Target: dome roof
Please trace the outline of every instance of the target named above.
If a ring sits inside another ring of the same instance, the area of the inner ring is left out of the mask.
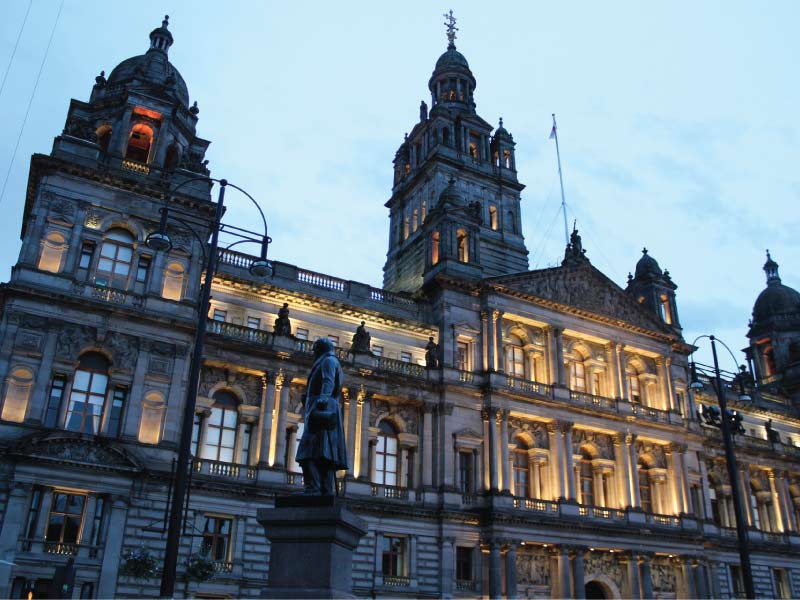
[[[174,40],[168,29],[168,17],[165,18],[161,26],[153,30],[150,34],[151,48],[144,54],[128,58],[117,65],[110,74],[107,81],[107,86],[128,85],[132,84],[155,88],[161,93],[179,102],[185,106],[189,105],[189,94],[187,86],[179,71],[168,61],[168,50]]]
[[[451,45],[439,58],[436,63],[435,71],[455,69],[462,69],[468,71],[470,70],[467,60],[461,53],[456,50],[455,45]]]
[[[662,271],[656,260],[648,254],[648,250],[645,248],[642,249],[643,255],[636,264],[635,273],[635,279],[644,279],[658,277],[662,276]]]
[[[782,284],[778,272],[778,264],[771,257],[767,250],[767,260],[763,268],[767,275],[767,287],[759,295],[754,305],[753,312],[753,325],[766,321],[775,316],[781,315],[794,314],[800,315],[800,293],[792,288]]]

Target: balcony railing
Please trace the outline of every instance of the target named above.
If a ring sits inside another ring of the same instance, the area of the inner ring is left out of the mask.
[[[409,492],[407,488],[396,486],[376,484],[374,482],[371,486],[371,492],[373,497],[381,497],[391,499],[407,500],[409,496]]]
[[[233,562],[225,561],[214,561],[213,564],[214,571],[217,573],[231,573],[233,570],[233,566],[234,566]]]
[[[631,406],[631,410],[634,415],[641,416],[656,421],[669,422],[669,411],[654,408],[632,403]]]
[[[398,373],[406,376],[418,378],[424,378],[425,376],[426,370],[424,366],[385,357],[378,357],[378,368],[382,370],[394,373]]]
[[[44,552],[50,554],[69,556],[75,556],[78,554],[80,546],[78,543],[54,542],[50,542],[44,541]]]
[[[514,507],[545,513],[558,513],[559,509],[559,505],[558,502],[527,498],[523,497],[514,497]]]
[[[473,580],[466,580],[456,579],[456,591],[476,591],[476,582]]]
[[[205,475],[222,477],[234,479],[241,479],[254,480],[257,476],[257,467],[250,465],[243,465],[213,460],[194,458],[194,468],[197,473]]]
[[[384,575],[383,580],[383,585],[391,587],[408,587],[412,581],[409,577],[401,576],[390,576]]]
[[[475,378],[475,374],[471,371],[463,370],[458,370],[458,378],[459,382],[466,383],[474,383]]]
[[[229,338],[241,340],[263,345],[271,345],[274,335],[270,332],[216,320],[208,319],[207,324],[207,328],[208,332]]]
[[[680,527],[680,518],[675,516],[651,513],[645,513],[646,522],[657,525],[673,527]]]
[[[141,175],[149,175],[150,169],[146,164],[136,161],[128,159],[124,159],[121,163],[122,169]]]
[[[507,387],[534,394],[546,396],[551,398],[553,393],[552,390],[552,386],[546,384],[528,380],[509,375],[508,375],[505,382]]]
[[[570,398],[573,402],[587,406],[599,408],[615,412],[619,411],[616,399],[587,393],[579,391],[570,390]]]
[[[346,290],[348,282],[338,278],[323,274],[305,270],[297,269],[297,279],[299,282],[326,289],[342,292]]]

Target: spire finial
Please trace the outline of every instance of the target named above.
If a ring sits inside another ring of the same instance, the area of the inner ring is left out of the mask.
[[[645,246],[642,250],[642,253],[646,255],[648,254],[648,251],[646,247]]]
[[[502,128],[503,126],[503,119],[501,116],[499,119],[499,127]]]
[[[165,15],[164,18],[164,20],[162,22],[162,27],[164,28],[168,28],[169,22],[169,15]]]
[[[456,22],[456,18],[454,17],[452,9],[447,13],[443,14],[446,20],[444,24],[448,28],[446,33],[448,41],[448,49],[455,49],[454,41],[456,38],[456,33],[459,29],[455,26]]]
[[[767,259],[763,267],[767,277],[767,283],[770,284],[774,282],[779,284],[781,281],[778,270],[779,266],[771,257],[769,250],[767,248],[766,253]]]

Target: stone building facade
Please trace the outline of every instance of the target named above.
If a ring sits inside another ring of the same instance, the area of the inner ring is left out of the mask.
[[[431,103],[395,154],[384,290],[275,261],[272,278],[256,279],[247,270],[254,257],[230,250],[220,252],[213,293],[192,443],[194,457],[176,594],[189,597],[259,597],[266,582],[269,548],[255,512],[302,485],[293,450],[302,431],[301,404],[314,338],[333,339],[347,378],[343,406],[350,468],[338,485],[350,508],[370,524],[354,558],[354,592],[364,597],[732,597],[742,590],[728,483],[719,431],[700,424],[697,411],[716,404],[711,386],[693,394],[688,361],[693,348],[682,336],[674,283],[645,250],[624,290],[593,267],[575,230],[560,267],[529,271],[521,220],[514,140],[502,124],[495,129],[476,114],[474,77],[451,37],[430,79]],[[119,574],[121,553],[143,546],[160,558],[193,340],[205,247],[215,212],[204,154],[209,142],[195,135],[199,111],[167,53],[173,41],[166,21],[150,34],[150,49],[98,77],[88,102],[71,101],[65,126],[49,154],[32,156],[19,259],[2,291],[0,338],[0,597],[41,597],[58,564],[75,561],[74,597],[153,596],[159,581],[140,581]],[[777,264],[767,260],[768,287],[757,301],[750,328],[749,371],[725,387],[746,431],[736,439],[758,595],[784,598],[800,595],[800,384],[800,295],[779,281]],[[206,226],[197,236],[178,223],[170,231],[173,248],[155,253],[145,243],[166,203]],[[185,559],[206,546],[217,570],[210,582],[185,577]],[[351,352],[351,338],[362,321],[371,338],[368,352]],[[290,332],[276,335],[273,325],[280,309],[288,307]],[[739,380],[752,399],[739,401]]]

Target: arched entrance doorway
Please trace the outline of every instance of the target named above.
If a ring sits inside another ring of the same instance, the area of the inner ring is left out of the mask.
[[[611,598],[606,589],[599,581],[591,581],[585,584],[585,597],[587,600],[604,599]]]

